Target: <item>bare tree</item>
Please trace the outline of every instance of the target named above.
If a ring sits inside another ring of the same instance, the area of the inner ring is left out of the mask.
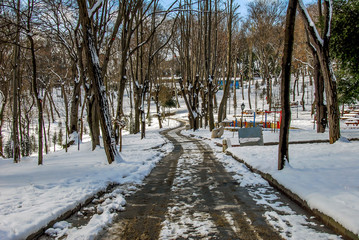
[[[20,7],[20,0],[17,0],[16,7],[14,7],[16,14],[16,32],[14,48],[14,58],[13,81],[13,108],[12,129],[13,151],[13,155],[14,163],[18,163],[20,160],[20,153],[19,132],[19,120],[18,122],[19,116],[18,110],[19,100],[19,92],[20,70],[20,31],[21,25],[20,27],[21,22]]]
[[[94,86],[95,91],[98,104],[100,111],[100,118],[101,128],[103,136],[104,142],[104,146],[107,158],[110,164],[115,161],[120,161],[121,157],[116,147],[116,143],[112,129],[111,120],[109,112],[108,102],[106,96],[105,88],[103,82],[103,77],[102,72],[100,66],[99,59],[95,45],[95,41],[88,9],[87,10],[87,5],[85,0],[78,0],[79,8],[80,19],[82,27],[83,33],[85,51],[87,58],[88,68],[88,72]]]
[[[0,111],[0,155],[4,157],[3,150],[3,145],[4,137],[3,139],[2,129],[4,125],[6,107],[9,100],[9,95],[10,85],[11,81],[10,72],[6,70],[11,66],[9,66],[11,62],[10,60],[9,62],[11,55],[11,45],[9,44],[1,44],[0,51],[0,102],[1,106]]]
[[[32,62],[32,90],[37,107],[38,113],[38,128],[39,126],[38,135],[38,165],[42,165],[43,163],[43,112],[42,97],[38,89],[38,85],[37,80],[38,79],[37,72],[37,67],[35,50],[34,35],[32,24],[32,17],[34,9],[34,4],[35,4],[34,0],[29,0],[28,2],[27,25],[27,37],[29,41],[30,45],[31,56]]]
[[[324,19],[324,27],[323,31],[324,33],[322,38],[318,31],[302,0],[299,0],[299,7],[300,13],[304,20],[304,23],[309,33],[311,43],[315,49],[317,54],[320,65],[321,73],[323,76],[325,87],[326,97],[328,109],[329,131],[329,137],[330,143],[336,142],[340,137],[340,123],[339,119],[340,115],[338,103],[336,86],[335,77],[331,64],[329,52],[330,32],[330,27],[332,14],[331,7],[331,0],[324,0],[324,9],[323,13]],[[321,9],[321,3],[320,6]]]
[[[289,162],[288,142],[289,138],[289,131],[291,118],[290,101],[290,85],[291,67],[292,55],[294,39],[294,32],[296,11],[298,0],[290,0],[289,2],[286,19],[285,38],[283,54],[282,63],[282,69],[281,94],[282,119],[282,123],[280,129],[280,133],[278,155],[278,170],[282,170],[285,164],[285,162]]]
[[[218,122],[221,122],[226,118],[227,100],[229,93],[230,89],[230,85],[231,79],[230,79],[232,72],[231,73],[232,65],[232,27],[234,15],[233,2],[233,0],[230,0],[226,3],[228,3],[228,7],[229,9],[227,15],[228,13],[227,34],[228,45],[227,48],[227,67],[226,65],[227,74],[226,78],[227,78],[224,88],[223,96],[219,107],[218,116]],[[223,85],[224,83],[224,78],[223,80]]]
[[[260,64],[262,78],[266,83],[266,96],[268,106],[270,111],[272,107],[272,84],[273,86],[272,78],[279,62],[279,55],[282,43],[283,21],[283,16],[284,6],[282,1],[278,0],[271,1],[265,0],[258,0],[250,3],[249,4],[250,31],[255,41],[253,41],[253,50]]]

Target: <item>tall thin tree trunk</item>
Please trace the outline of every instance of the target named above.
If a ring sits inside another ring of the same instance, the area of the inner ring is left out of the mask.
[[[289,2],[286,19],[285,38],[283,54],[282,63],[282,70],[281,93],[282,123],[281,121],[278,155],[278,170],[282,170],[284,168],[285,162],[289,162],[289,153],[288,149],[289,131],[291,118],[290,99],[290,85],[291,65],[292,51],[293,53],[294,35],[295,21],[296,11],[298,0],[290,0]]]
[[[38,110],[38,128],[39,126],[38,135],[38,165],[42,165],[43,163],[43,128],[42,130],[43,122],[43,110],[41,96],[39,96],[39,92],[37,84],[37,68],[35,50],[34,42],[32,36],[33,35],[28,35],[28,38],[30,42],[30,46],[32,58],[33,75],[32,78],[32,87],[33,93],[35,96],[35,98]]]
[[[222,122],[226,115],[226,104],[229,93],[230,87],[231,68],[232,62],[232,31],[233,11],[233,0],[229,0],[229,16],[227,28],[228,35],[227,60],[227,81],[224,87],[224,91],[222,100],[221,101],[218,113],[218,123]],[[223,82],[224,84],[224,80],[223,78]]]
[[[240,75],[241,86],[242,100],[243,102],[244,100],[244,88],[243,79],[244,77],[242,72]]]
[[[67,153],[68,147],[68,138],[69,134],[68,121],[68,105],[67,94],[65,89],[64,84],[61,84],[62,93],[64,98],[65,112],[65,150]]]
[[[301,101],[302,105],[302,110],[305,111],[305,81],[304,70],[302,73],[302,97]]]
[[[117,149],[114,135],[112,129],[111,118],[110,118],[108,102],[106,97],[101,70],[99,62],[99,58],[95,47],[95,43],[93,34],[91,28],[91,24],[90,19],[88,15],[87,5],[85,0],[78,0],[80,17],[82,27],[83,31],[83,37],[85,50],[87,58],[89,76],[94,86],[95,94],[97,100],[98,106],[100,109],[99,114],[105,150],[108,162],[110,164],[115,161],[120,161],[121,157]]]
[[[324,81],[321,74],[319,61],[315,53],[316,52],[313,52],[314,60],[314,76],[315,96],[316,111],[317,125],[317,133],[324,133],[326,128],[327,122],[327,114],[326,107],[324,104]]]
[[[250,44],[249,55],[249,64],[248,81],[248,98],[249,108],[252,109],[251,102],[251,82],[253,78],[253,76],[252,71],[253,73],[252,67],[253,57],[252,44]]]
[[[43,133],[42,133],[44,138],[45,150],[45,154],[48,154],[48,147],[47,136],[46,132],[45,123],[44,119],[42,119],[42,125]],[[42,107],[44,110],[44,103]]]
[[[80,76],[77,75],[77,69],[76,65],[74,65],[72,70],[73,72],[74,84],[72,97],[71,101],[70,114],[70,119],[69,126],[70,134],[74,132],[79,132],[78,126],[78,122],[79,118],[78,115],[80,102],[81,86]]]
[[[204,44],[205,44],[204,50],[205,62],[205,75],[207,86],[207,95],[206,93],[207,100],[206,107],[207,107],[206,111],[208,118],[209,129],[211,132],[214,128],[214,124],[213,101],[213,94],[214,96],[213,87],[213,76],[211,76],[211,63],[212,65],[214,60],[211,56],[216,54],[211,54],[211,40],[212,22],[211,15],[212,5],[210,0],[206,0],[205,5],[205,40]]]
[[[19,91],[20,69],[20,25],[21,21],[20,16],[20,0],[18,0],[17,3],[16,13],[17,17],[17,27],[15,39],[14,50],[14,59],[13,82],[13,108],[12,131],[13,151],[13,155],[14,163],[18,163],[20,160],[20,152],[19,135],[18,128],[19,124],[18,119],[18,113],[19,95]]]
[[[299,76],[298,71],[296,71],[295,76],[295,78],[293,86],[293,92],[292,90],[293,94],[292,97],[293,95],[293,100],[291,101],[295,102],[296,100],[295,95],[296,97],[296,92],[295,94],[297,83],[299,80],[298,81]]]
[[[337,141],[340,137],[340,114],[338,102],[336,86],[335,77],[331,64],[329,52],[330,30],[331,18],[332,20],[331,1],[329,0],[325,0],[323,5],[325,14],[324,15],[324,28],[322,38],[319,34],[309,14],[308,13],[302,0],[298,0],[299,4],[300,13],[304,20],[304,23],[310,35],[311,44],[314,46],[318,57],[321,69],[321,73],[323,77],[324,81],[328,110],[329,130],[329,140],[331,144]]]
[[[4,121],[3,122],[5,108],[6,106],[7,101],[7,97],[4,93],[4,97],[3,102],[1,102],[0,118],[0,156],[4,157],[3,152],[3,135],[1,133],[2,133],[2,129]]]

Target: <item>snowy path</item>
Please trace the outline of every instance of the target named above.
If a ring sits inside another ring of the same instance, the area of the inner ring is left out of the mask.
[[[235,174],[228,173],[225,168],[229,162],[229,156],[213,153],[212,149],[201,141],[196,139],[190,139],[180,134],[178,130],[170,130],[166,136],[175,146],[174,151],[162,160],[147,179],[143,187],[135,194],[127,199],[126,211],[119,214],[117,222],[98,237],[98,239],[284,239],[340,239],[312,217],[308,216],[302,209],[276,191],[257,175],[250,172],[244,166]]]
[[[161,223],[163,227],[160,234],[160,239],[176,239],[180,238],[209,239],[280,239],[273,229],[266,224],[261,214],[255,214],[255,219],[260,224],[251,224],[251,221],[244,210],[247,206],[241,206],[240,200],[233,194],[236,190],[237,184],[218,162],[209,148],[198,140],[189,140],[172,132],[170,135],[179,142],[181,142],[184,152],[179,159],[174,182],[171,191],[171,198],[166,216],[166,220]],[[246,204],[251,205],[255,203],[254,202]]]

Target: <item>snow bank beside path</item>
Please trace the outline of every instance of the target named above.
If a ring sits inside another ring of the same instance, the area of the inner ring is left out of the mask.
[[[296,194],[302,199],[305,200],[312,209],[317,209],[322,212],[331,217],[346,228],[359,236],[359,158],[359,142],[354,142],[350,143],[338,142],[332,145],[325,144],[290,145],[289,149],[290,163],[284,170],[278,172],[277,167],[278,146],[262,146],[231,148],[227,150],[253,167],[265,173],[269,173],[274,178],[281,184]]]
[[[339,141],[334,144],[325,143],[311,144],[291,144],[289,148],[290,164],[281,171],[277,171],[278,146],[265,146],[233,147],[228,149],[232,154],[243,160],[254,168],[271,175],[281,184],[306,201],[312,209],[316,209],[331,217],[353,233],[359,236],[359,142],[355,141],[348,143],[343,141]],[[317,140],[328,139],[328,133],[318,134],[313,131],[303,130],[290,130],[290,141]],[[237,133],[233,133],[226,131],[221,139],[212,140],[212,142],[222,143],[223,138],[229,138],[233,144],[238,144],[238,140]],[[342,131],[342,136],[350,138],[359,138],[359,131],[356,129],[347,129]],[[206,138],[210,138],[210,134],[208,130],[201,130],[194,132],[190,130],[183,133],[190,134]],[[278,142],[278,134],[268,131],[263,132],[265,142],[271,142],[276,138]]]
[[[108,165],[103,147],[91,152],[91,142],[81,144],[80,151],[77,151],[77,146],[71,147],[68,153],[63,150],[44,156],[44,166],[37,166],[37,157],[23,158],[20,163],[15,164],[9,159],[0,161],[0,239],[23,239],[39,230],[50,222],[84,201],[96,193],[106,189],[109,184],[113,183],[117,184],[128,183],[140,184],[165,153],[171,151],[173,145],[165,144],[166,140],[160,135],[158,130],[147,130],[145,139],[140,140],[140,135],[124,135],[122,157],[125,161]],[[160,147],[161,152],[157,150],[153,147]],[[172,125],[177,123],[173,121]]]

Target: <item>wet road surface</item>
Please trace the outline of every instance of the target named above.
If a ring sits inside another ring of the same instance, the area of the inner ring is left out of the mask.
[[[255,185],[244,187],[240,186],[240,181],[233,178],[233,174],[226,171],[223,165],[217,158],[210,147],[201,140],[186,137],[180,134],[180,129],[166,130],[164,134],[174,145],[174,150],[161,161],[146,179],[143,186],[134,194],[127,199],[126,211],[119,213],[115,223],[98,236],[97,239],[265,239],[307,239],[307,234],[314,234],[312,239],[338,239],[338,236],[330,235],[332,232],[287,198],[268,185],[260,186]],[[294,217],[304,219],[299,226],[289,220]],[[268,205],[258,204],[259,201],[266,201]]]

